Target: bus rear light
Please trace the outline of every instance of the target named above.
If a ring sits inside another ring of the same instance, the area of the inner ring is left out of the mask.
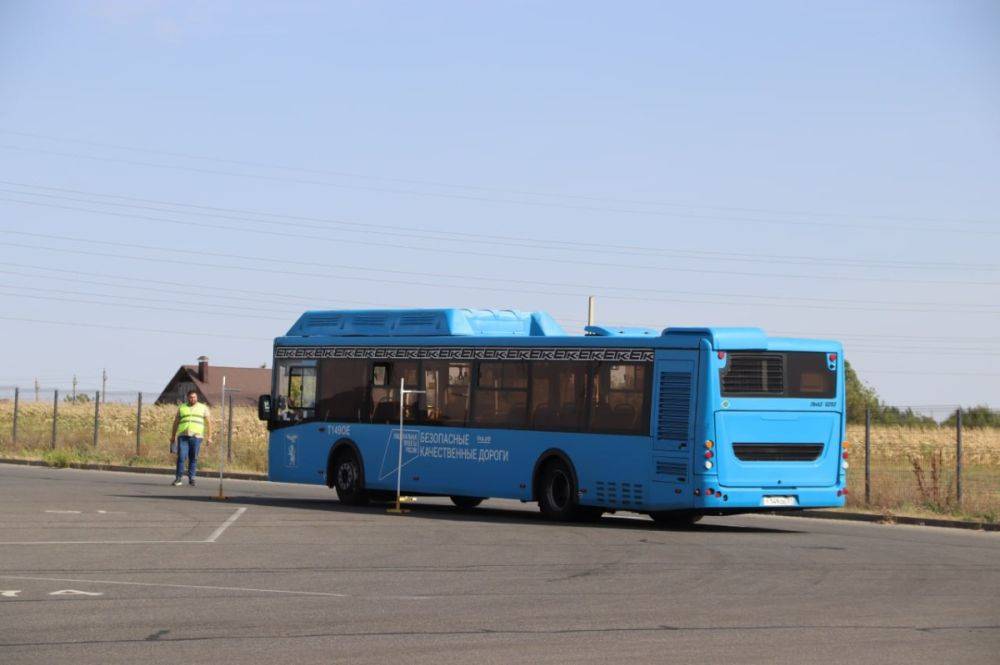
[[[706,491],[706,495],[710,496],[714,495],[714,489],[712,488],[707,488]]]
[[[713,453],[711,450],[707,450],[704,454],[704,455],[706,459],[710,459],[713,457]]]
[[[710,449],[711,449],[715,446],[714,442],[710,440],[706,440],[704,444],[705,448]]]
[[[718,351],[717,354],[717,358],[721,360],[725,359],[726,355],[726,351]]]
[[[705,469],[711,469],[713,466],[712,462],[707,460],[706,460],[704,464]]]
[[[842,457],[845,461],[846,460],[849,458],[849,454],[847,450],[842,453]]]
[[[835,362],[838,358],[838,354],[836,353],[830,353],[828,357],[831,362]]]

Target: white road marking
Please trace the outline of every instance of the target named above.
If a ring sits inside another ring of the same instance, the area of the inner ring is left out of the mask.
[[[45,513],[60,514],[81,514],[83,511],[75,510],[46,510]]]
[[[2,590],[0,593],[0,597],[16,598],[21,592],[21,590]]]
[[[232,515],[210,535],[204,542],[209,543],[213,543],[224,533],[226,529],[234,523],[247,509],[246,507],[241,507],[236,510],[233,515]]]
[[[106,540],[104,541],[0,541],[0,546],[13,545],[122,545],[145,544],[204,544],[212,541],[200,540]]]
[[[104,595],[103,592],[91,592],[83,591],[72,589],[65,589],[48,593],[50,596],[73,595],[95,596],[99,596]]]
[[[0,541],[0,546],[11,545],[132,545],[155,544],[199,544],[214,543],[248,508],[240,507],[230,517],[204,540],[114,540],[92,541]]]
[[[132,586],[208,590],[237,591],[298,595],[333,597],[349,597],[348,594],[325,592],[270,589],[200,585],[136,582],[104,580],[93,580],[69,578],[54,578],[44,577],[0,575],[0,579],[11,579],[22,580],[100,584]],[[54,592],[59,595],[64,592]]]

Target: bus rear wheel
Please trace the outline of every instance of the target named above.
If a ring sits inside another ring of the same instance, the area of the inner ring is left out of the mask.
[[[346,505],[358,506],[367,505],[368,497],[364,489],[362,482],[361,464],[355,453],[349,449],[345,449],[337,454],[332,465],[332,474],[333,484],[340,502]]]
[[[457,508],[461,510],[470,510],[475,508],[481,504],[484,500],[484,498],[463,496],[451,496],[450,499]]]
[[[540,509],[544,516],[554,520],[574,520],[580,517],[584,512],[578,504],[576,498],[577,488],[571,472],[567,464],[559,459],[553,459],[546,464],[542,472],[538,488],[538,501]]]
[[[648,513],[658,526],[669,528],[686,528],[691,526],[701,520],[702,515],[694,513],[679,511],[656,511]]]

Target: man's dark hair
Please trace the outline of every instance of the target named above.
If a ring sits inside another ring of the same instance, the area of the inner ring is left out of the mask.
[[[197,396],[197,394],[198,394],[196,390],[192,389],[193,390],[189,390],[186,394],[186,396],[189,396],[193,394]]]

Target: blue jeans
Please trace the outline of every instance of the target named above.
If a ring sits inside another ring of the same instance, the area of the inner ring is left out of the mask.
[[[202,437],[186,436],[179,436],[177,440],[178,442],[178,448],[176,468],[176,478],[180,479],[184,474],[185,465],[187,465],[187,474],[189,479],[193,480],[196,475],[197,458],[202,441]]]

